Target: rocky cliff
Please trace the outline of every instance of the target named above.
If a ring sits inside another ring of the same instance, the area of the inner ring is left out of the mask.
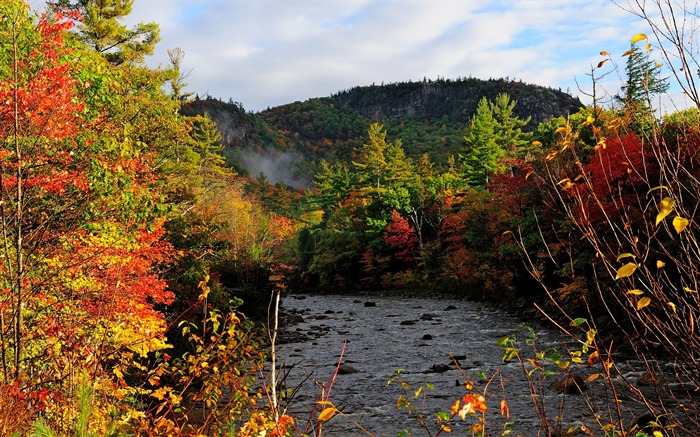
[[[358,87],[338,93],[330,98],[338,108],[347,105],[366,117],[379,120],[391,117],[440,118],[445,116],[454,121],[466,121],[474,114],[479,100],[484,97],[492,100],[500,93],[505,93],[518,102],[514,110],[515,115],[523,119],[531,117],[530,129],[534,129],[538,124],[556,117],[573,113],[583,106],[578,99],[558,90],[516,81],[502,79],[494,80],[481,80],[473,78],[463,79],[414,82]]]

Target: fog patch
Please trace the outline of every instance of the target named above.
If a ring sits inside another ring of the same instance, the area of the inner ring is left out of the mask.
[[[274,184],[281,182],[296,189],[302,189],[309,188],[310,184],[309,180],[300,174],[300,165],[304,160],[303,154],[293,151],[281,151],[274,149],[268,149],[262,153],[250,150],[238,150],[238,160],[242,166],[248,173],[250,177],[255,178],[261,173],[265,175],[269,183]]]

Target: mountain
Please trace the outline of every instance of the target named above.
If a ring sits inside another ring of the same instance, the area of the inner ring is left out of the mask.
[[[227,157],[237,170],[256,176],[262,171],[270,182],[281,181],[289,186],[300,187],[307,186],[320,158],[329,161],[350,159],[354,150],[363,144],[370,122],[383,123],[390,139],[401,139],[407,154],[414,157],[427,153],[435,163],[444,163],[449,156],[460,152],[468,123],[482,97],[492,100],[500,93],[505,93],[517,102],[513,114],[530,122],[525,129],[534,130],[539,123],[576,112],[583,106],[578,99],[558,90],[506,79],[490,79],[463,78],[454,80],[449,79],[429,80],[357,87],[328,96],[279,106],[257,113],[246,112],[241,104],[232,102],[225,103],[214,98],[198,99],[185,105],[183,113],[190,115],[207,113],[218,124],[224,142]]]

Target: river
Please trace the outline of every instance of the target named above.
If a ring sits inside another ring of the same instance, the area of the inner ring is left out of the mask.
[[[367,435],[357,424],[376,436],[393,437],[406,430],[413,436],[436,435],[435,411],[449,411],[452,404],[466,394],[465,381],[473,382],[472,393],[485,392],[488,409],[486,422],[488,435],[501,435],[508,428],[515,435],[531,436],[542,435],[525,374],[518,361],[502,362],[503,348],[498,346],[499,338],[519,331],[521,336],[527,335],[519,326],[528,324],[536,336],[535,346],[541,351],[552,347],[562,348],[564,344],[560,335],[533,320],[525,321],[487,304],[458,300],[363,296],[339,296],[331,295],[293,296],[283,299],[282,308],[292,322],[287,325],[277,354],[285,369],[283,386],[293,393],[288,399],[288,411],[301,429],[332,378],[342,352],[344,365],[350,366],[356,373],[337,374],[328,399],[344,414],[335,416],[323,425],[323,436],[354,436]],[[547,409],[547,415],[565,429],[583,424],[595,428],[587,401],[606,409],[605,384],[593,380],[585,395],[558,393],[547,388],[556,375],[551,375],[537,383],[541,402]],[[412,400],[415,390],[426,383],[434,388],[424,390],[413,403],[429,425],[431,432],[423,430],[418,421],[405,408],[397,410],[397,400],[401,394]],[[457,417],[449,423],[456,435],[466,435],[477,418],[468,415],[466,420]],[[401,377],[411,388],[405,391],[397,381],[387,384],[400,368]],[[584,379],[600,369],[582,367],[581,375]],[[503,398],[509,407],[509,419],[500,413]],[[624,404],[623,410],[634,406]]]

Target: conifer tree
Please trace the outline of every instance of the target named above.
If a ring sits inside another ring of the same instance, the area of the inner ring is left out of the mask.
[[[499,162],[506,152],[498,144],[498,123],[494,117],[488,101],[484,96],[478,103],[477,110],[470,123],[468,134],[464,137],[466,146],[464,155],[460,154],[459,158],[463,167],[463,176],[472,186],[484,186],[488,181],[488,176],[499,169]]]
[[[519,154],[529,142],[531,134],[521,131],[530,122],[530,117],[524,120],[514,116],[513,111],[517,101],[511,100],[509,95],[501,92],[490,105],[491,112],[496,123],[496,132],[497,137],[496,141],[505,152],[508,157],[514,157]]]
[[[668,90],[669,86],[668,79],[660,77],[660,71],[661,67],[652,61],[643,53],[641,48],[635,43],[631,43],[631,47],[628,53],[626,65],[625,69],[626,73],[626,79],[625,84],[622,88],[622,95],[617,95],[617,100],[623,103],[625,107],[639,109],[648,107],[647,102],[651,96],[664,93]]]
[[[513,110],[517,102],[513,100],[506,94],[499,94],[493,102],[489,102],[485,97],[480,100],[475,114],[472,119],[465,141],[466,149],[464,154],[459,156],[463,169],[463,177],[471,186],[483,186],[488,183],[491,174],[501,172],[507,169],[504,159],[513,158],[521,154],[531,134],[523,132],[522,128],[529,122],[529,118],[525,120],[513,116]]]
[[[124,63],[141,63],[145,57],[152,54],[156,44],[160,41],[159,26],[155,23],[140,23],[130,29],[119,21],[131,13],[134,0],[54,0],[50,4],[56,7],[72,9],[80,11],[83,16],[83,22],[79,25],[80,37],[84,43],[105,56],[108,61],[114,65],[120,65]]]

